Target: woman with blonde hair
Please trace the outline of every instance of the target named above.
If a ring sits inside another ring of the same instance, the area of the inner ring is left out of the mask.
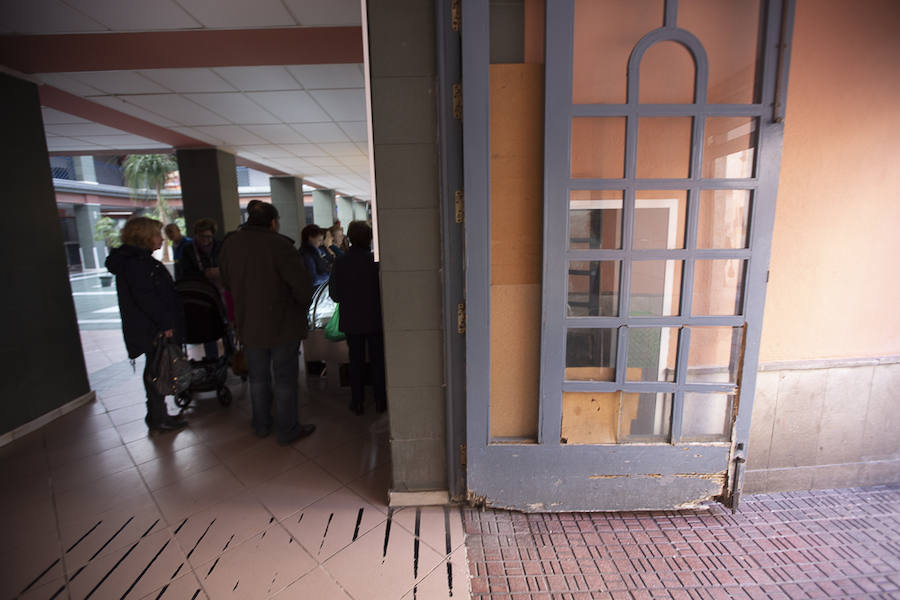
[[[115,276],[122,327],[129,358],[134,359],[141,355],[150,353],[158,336],[180,340],[183,332],[183,310],[171,276],[163,264],[151,256],[162,244],[161,221],[145,217],[132,217],[126,224],[119,235],[123,246],[112,250],[106,261],[106,267]],[[168,415],[164,397],[147,385],[147,366],[145,366],[145,387],[147,399],[147,414],[145,421],[150,431],[173,431],[185,426],[186,422],[179,418]]]

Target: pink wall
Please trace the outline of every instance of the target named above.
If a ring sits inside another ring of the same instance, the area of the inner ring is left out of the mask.
[[[900,95],[900,3],[895,0],[869,0],[861,5],[840,0],[798,0],[788,95],[784,146],[761,353],[761,362],[826,358],[869,357],[900,354]]]

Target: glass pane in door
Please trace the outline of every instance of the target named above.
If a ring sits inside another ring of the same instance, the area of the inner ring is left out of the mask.
[[[741,315],[745,279],[746,261],[739,259],[723,259],[721,260],[696,260],[695,265],[692,311],[692,315],[724,316]]]
[[[679,249],[684,247],[687,200],[687,192],[683,190],[637,190],[635,203],[633,249]]]
[[[629,316],[639,317],[644,316],[671,316],[678,315],[680,311],[680,296],[683,260],[647,260],[647,261],[631,261],[631,287]]]
[[[676,361],[678,344],[678,328],[640,327],[629,327],[628,332],[627,366],[626,381],[662,382],[675,382]]]
[[[618,311],[621,261],[573,261],[569,262],[568,281],[567,315],[571,317],[592,316],[618,316]]]
[[[613,328],[572,328],[567,331],[566,346],[565,379],[575,381],[615,381],[615,368],[617,356],[618,330]]]
[[[569,227],[569,249],[621,249],[622,231],[622,217],[623,195],[621,190],[573,190],[570,194]]]
[[[571,147],[571,176],[577,178],[620,178],[624,176],[624,169],[626,121],[624,117],[572,118]]]
[[[735,396],[727,393],[699,393],[685,392],[684,397],[684,404],[681,441],[716,442],[729,440],[732,422],[732,412]]]
[[[695,72],[694,61],[687,48],[678,42],[666,41],[656,43],[647,50],[642,58],[640,69],[639,101],[643,104],[651,103],[664,104],[691,104],[694,100]]]
[[[636,169],[637,178],[688,178],[690,171],[691,142],[692,130],[692,117],[640,117],[638,123],[637,160]]]

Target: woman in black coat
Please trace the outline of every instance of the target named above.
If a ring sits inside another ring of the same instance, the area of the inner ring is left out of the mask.
[[[370,226],[362,221],[354,221],[348,227],[348,234],[351,244],[348,253],[336,259],[332,272],[329,292],[332,299],[339,304],[339,329],[346,335],[349,349],[351,389],[352,398],[350,409],[357,414],[363,414],[365,359],[367,351],[370,360],[376,412],[384,412],[387,407],[385,381],[384,346],[379,280],[379,268],[371,252],[372,231]]]
[[[183,332],[183,312],[172,278],[165,266],[150,254],[162,245],[161,222],[145,217],[137,217],[129,220],[121,231],[122,246],[112,250],[106,261],[106,268],[115,276],[122,327],[129,358],[133,359],[141,355],[150,353],[159,334],[180,340]],[[171,431],[185,426],[187,422],[167,414],[165,398],[146,384],[147,370],[145,365],[145,386],[147,398],[147,414],[145,421],[150,430]]]

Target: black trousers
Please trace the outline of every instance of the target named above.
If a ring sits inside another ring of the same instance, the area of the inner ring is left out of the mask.
[[[384,338],[382,333],[375,333],[371,334],[362,334],[346,335],[349,348],[351,391],[352,407],[361,408],[364,402],[365,367],[367,349],[370,363],[376,410],[380,412],[387,409],[385,376]]]
[[[146,383],[148,378],[149,360],[145,354],[145,366],[143,379],[145,388],[147,413],[145,421],[148,425],[161,423],[168,415],[168,413],[164,397]]]

